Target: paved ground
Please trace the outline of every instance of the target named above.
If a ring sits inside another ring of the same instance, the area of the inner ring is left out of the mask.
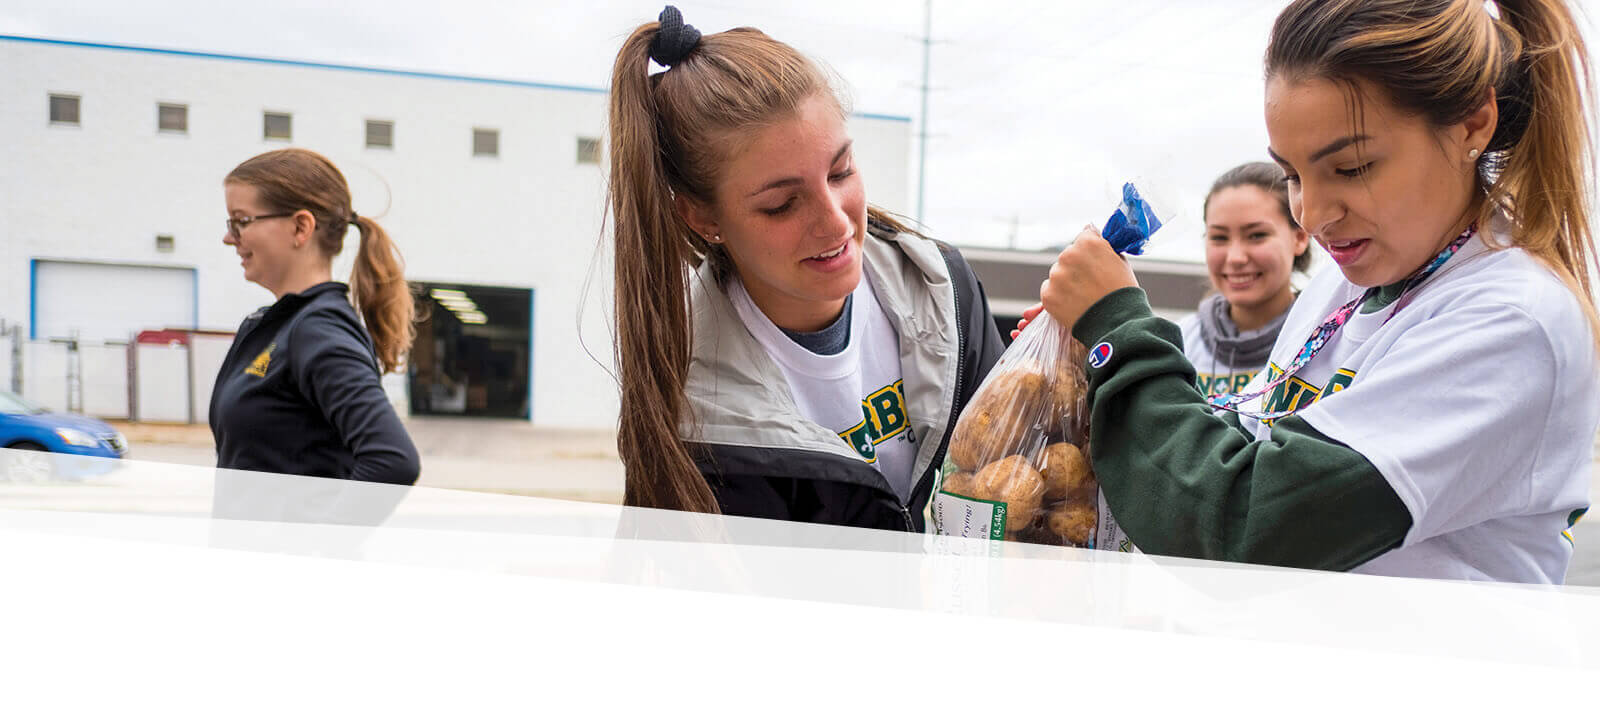
[[[429,418],[408,418],[407,426],[422,455],[423,470],[419,485],[439,488],[472,490],[620,504],[623,486],[622,468],[616,453],[614,434],[608,431],[573,431],[532,426],[524,422]],[[198,465],[214,465],[214,452],[209,429],[204,426],[118,424],[130,441],[131,459]],[[1577,549],[1568,576],[1568,584],[1600,586],[1600,513],[1580,522],[1573,531]],[[1591,496],[1600,502],[1600,462],[1596,463]],[[1600,437],[1596,455],[1600,458]]]
[[[623,487],[622,468],[615,448],[615,434],[609,431],[577,431],[539,427],[520,421],[413,418],[405,422],[423,460],[419,486],[498,492],[620,504]],[[214,444],[207,426],[112,423],[128,437],[131,459],[208,466],[215,464]]]

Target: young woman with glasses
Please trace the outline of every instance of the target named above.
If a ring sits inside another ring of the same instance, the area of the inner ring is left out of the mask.
[[[415,483],[420,472],[418,453],[382,388],[379,374],[398,370],[413,338],[413,303],[395,244],[376,222],[355,213],[346,179],[327,158],[301,148],[264,153],[240,164],[224,180],[228,221],[224,242],[237,252],[245,279],[271,291],[277,302],[251,314],[244,320],[225,359],[212,395],[209,418],[217,449],[219,467],[407,485]],[[359,249],[349,285],[332,280],[332,259],[341,252],[349,229],[359,231]]]

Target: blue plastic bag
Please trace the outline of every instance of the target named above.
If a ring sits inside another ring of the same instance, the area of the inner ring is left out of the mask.
[[[1133,183],[1124,183],[1122,191],[1122,202],[1102,229],[1102,237],[1119,253],[1138,255],[1143,254],[1143,246],[1163,224],[1149,204],[1143,199]]]

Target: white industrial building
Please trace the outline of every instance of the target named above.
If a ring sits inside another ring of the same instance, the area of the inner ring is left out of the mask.
[[[406,257],[408,279],[472,298],[487,322],[467,325],[440,306],[422,328],[410,375],[388,380],[397,405],[409,412],[524,417],[544,426],[613,427],[617,416],[616,389],[609,372],[611,345],[606,322],[611,276],[606,256],[596,260],[603,224],[605,91],[601,89],[0,35],[0,212],[0,319],[19,339],[0,338],[0,388],[13,370],[26,395],[47,406],[143,420],[201,421],[227,335],[146,334],[143,344],[126,344],[143,330],[233,331],[247,313],[272,301],[269,292],[244,280],[232,249],[223,245],[223,175],[256,153],[287,146],[307,147],[331,158],[351,181],[357,211],[381,221]],[[851,125],[871,202],[904,213],[908,205],[911,129],[906,118],[857,114]],[[353,232],[334,271],[344,279],[357,242]]]

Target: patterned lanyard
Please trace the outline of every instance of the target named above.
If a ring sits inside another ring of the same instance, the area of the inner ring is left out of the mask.
[[[1258,391],[1242,394],[1220,393],[1210,396],[1207,401],[1212,408],[1235,412],[1242,416],[1268,421],[1291,415],[1299,410],[1261,413],[1241,410],[1240,405],[1267,394],[1288,380],[1310,362],[1334,335],[1354,314],[1359,307],[1379,292],[1379,288],[1371,288],[1358,297],[1334,311],[1313,332],[1300,351],[1283,372]],[[1384,319],[1386,323],[1405,305],[1405,295],[1434,273],[1464,245],[1476,231],[1475,222],[1440,252],[1423,268],[1409,277],[1404,282],[1394,310]]]

